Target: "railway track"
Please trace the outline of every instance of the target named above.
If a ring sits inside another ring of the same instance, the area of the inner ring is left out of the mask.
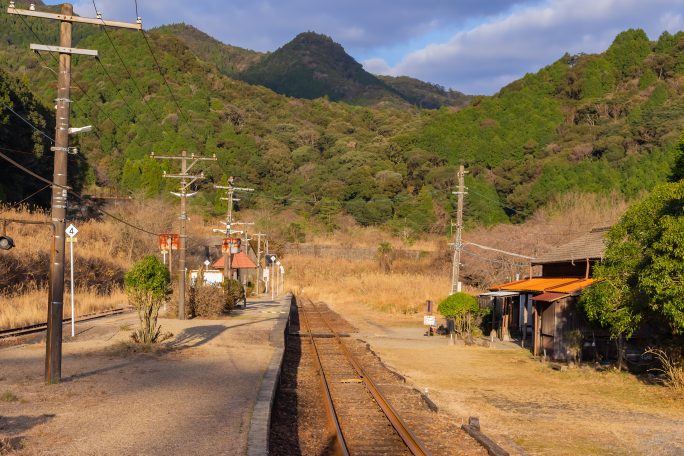
[[[44,331],[47,329],[47,323],[41,323],[39,324],[30,325],[18,328],[13,328],[4,330],[0,330],[0,339],[27,335]],[[93,313],[84,315],[77,319],[74,323],[78,323],[120,314],[126,311],[126,308],[118,308],[116,309],[111,309],[106,311]],[[63,325],[67,325],[71,323],[71,318],[63,319]]]
[[[328,421],[335,438],[336,454],[348,455],[427,455],[431,454],[385,397],[378,386],[363,368],[361,363],[337,332],[326,316],[327,311],[323,311],[310,300],[304,300],[300,308],[300,320],[313,352],[315,361],[319,372],[326,405]]]

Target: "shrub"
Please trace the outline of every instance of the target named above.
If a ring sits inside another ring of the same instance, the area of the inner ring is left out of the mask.
[[[222,288],[214,285],[206,284],[198,284],[192,288],[190,294],[190,305],[193,316],[206,317],[218,317],[229,311],[233,307],[229,305],[229,301],[226,297]]]
[[[441,302],[438,307],[440,314],[455,321],[455,330],[461,336],[470,336],[474,320],[480,313],[480,309],[477,300],[472,296],[466,293],[459,292],[450,296]]]
[[[132,337],[136,343],[146,344],[155,343],[161,340],[161,326],[157,326],[157,320],[160,307],[167,300],[170,293],[170,277],[167,269],[155,256],[146,256],[135,264],[125,275],[124,282],[129,301],[137,310],[140,324],[140,328],[133,332]]]
[[[244,288],[240,282],[236,280],[224,280],[223,285],[224,296],[226,304],[226,308],[229,310],[235,307],[240,301],[245,299],[245,292]]]

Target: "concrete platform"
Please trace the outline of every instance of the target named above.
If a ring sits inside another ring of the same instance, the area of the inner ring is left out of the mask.
[[[282,353],[282,341],[289,310],[289,301],[251,300],[245,308],[218,320],[160,320],[163,331],[170,331],[175,335],[157,349],[147,353],[137,352],[125,343],[138,320],[134,313],[77,325],[75,338],[64,338],[63,383],[46,387],[43,382],[44,342],[35,340],[28,344],[0,349],[0,454],[6,446],[16,447],[18,454],[94,454],[101,455],[212,454],[243,455],[247,453],[247,444],[255,410],[273,398],[267,393],[273,386],[274,367]]]

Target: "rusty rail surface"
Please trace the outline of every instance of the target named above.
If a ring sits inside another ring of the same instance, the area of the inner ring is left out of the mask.
[[[326,404],[326,413],[329,424],[334,431],[336,438],[335,442],[336,446],[336,454],[345,456],[349,456],[349,452],[341,428],[328,383],[322,364],[319,352],[314,339],[314,335],[311,329],[306,312],[302,312],[304,324],[315,356],[314,357],[318,371],[319,371]]]
[[[329,322],[318,309],[311,299],[307,299],[312,307],[335,340],[344,356],[356,372],[379,407],[408,449],[413,455],[427,456],[431,453],[409,428],[390,403],[386,400],[373,380],[366,373],[358,361]],[[321,362],[315,340],[308,320],[307,311],[303,310],[304,321],[316,355],[316,360],[324,387],[329,416],[334,424],[338,438],[338,442],[342,448],[343,454],[349,454],[341,427],[336,414],[332,398],[323,367]]]
[[[28,325],[23,327],[0,330],[0,339],[21,336],[44,331],[47,329],[47,323],[38,323],[40,324]],[[101,312],[98,312],[84,315],[74,322],[77,323],[106,317],[123,313],[129,309],[125,308],[117,308]],[[71,324],[71,318],[63,319],[63,325]]]

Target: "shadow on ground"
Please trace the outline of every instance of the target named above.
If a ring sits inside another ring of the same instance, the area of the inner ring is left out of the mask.
[[[30,416],[23,415],[17,416],[0,416],[0,432],[7,434],[16,434],[25,432],[38,425],[44,424],[56,416],[53,414],[42,414],[44,415]]]

